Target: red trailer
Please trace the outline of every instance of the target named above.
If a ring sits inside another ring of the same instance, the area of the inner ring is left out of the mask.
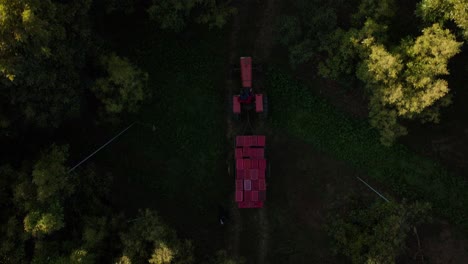
[[[240,94],[232,96],[232,110],[233,114],[237,117],[242,113],[240,112],[247,111],[253,109],[258,113],[266,114],[267,110],[267,98],[264,94],[258,93],[254,93],[253,87],[252,76],[252,57],[240,57],[241,89]],[[255,87],[256,89],[259,87]]]
[[[235,200],[237,203],[239,208],[262,208],[266,199],[266,179],[267,165],[265,157],[265,145],[266,141],[264,135],[250,135],[246,136],[236,136],[235,153],[236,167],[235,174]]]

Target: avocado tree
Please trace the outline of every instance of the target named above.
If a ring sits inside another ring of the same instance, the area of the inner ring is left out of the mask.
[[[447,66],[449,59],[459,52],[461,43],[457,42],[449,30],[442,28],[439,24],[435,24],[423,30],[423,34],[414,40],[405,40],[390,53],[382,44],[376,43],[372,37],[362,41],[360,45],[367,50],[368,54],[360,65],[358,76],[365,83],[368,90],[371,94],[370,101],[370,123],[380,130],[382,144],[389,145],[398,137],[407,133],[406,129],[398,121],[402,119],[417,120],[424,122],[439,122],[440,107],[450,104],[448,82],[439,77],[448,74]]]
[[[142,71],[130,63],[127,58],[122,58],[114,54],[101,56],[100,63],[105,73],[103,77],[97,79],[91,89],[102,103],[105,114],[114,115],[122,113],[134,113],[138,110],[140,105],[144,100],[149,98],[151,95],[147,87],[148,74]]]
[[[89,30],[87,24],[87,13],[90,7],[91,1],[87,0],[70,3],[59,3],[49,0],[39,1],[27,0],[23,1],[13,0],[0,0],[0,108],[2,112],[0,119],[0,128],[5,127],[14,122],[27,122],[41,126],[57,126],[66,118],[78,113],[79,107],[79,99],[82,93],[81,73],[90,41]]]
[[[67,177],[67,170],[64,164],[68,155],[68,147],[53,145],[48,151],[43,153],[41,157],[35,164],[32,173],[32,177],[26,174],[20,174],[20,180],[15,189],[14,198],[18,208],[25,212],[24,223],[24,227],[25,231],[35,237],[42,237],[50,234],[64,227],[64,213],[63,208],[65,199],[73,193],[74,186]]]
[[[332,239],[332,244],[334,252],[344,255],[351,259],[352,263],[360,264],[365,263],[372,264],[374,263],[387,264],[395,263],[396,258],[400,255],[410,232],[419,224],[429,220],[429,215],[430,205],[425,203],[408,203],[404,201],[401,203],[392,202],[386,203],[378,201],[368,207],[362,204],[355,204],[349,212],[343,215],[334,216],[331,223],[328,228],[329,234]]]
[[[142,263],[153,263],[157,264],[176,263],[194,263],[192,248],[190,241],[182,241],[177,238],[176,233],[162,222],[156,212],[147,209],[140,211],[139,216],[133,220],[128,230],[121,233],[121,239],[123,246],[123,255],[117,260],[124,264],[128,260],[135,264]]]
[[[228,18],[238,11],[230,5],[231,0],[216,1],[218,0],[152,0],[151,4],[147,11],[150,19],[156,22],[161,28],[178,32],[185,28],[187,24],[187,21],[193,17],[196,22],[208,25],[210,29],[214,27],[221,28],[226,24]]]
[[[463,37],[468,40],[468,2],[465,0],[423,0],[418,4],[418,8],[416,13],[426,21],[430,23],[438,22],[439,23],[444,23],[448,21],[452,21],[461,29]]]

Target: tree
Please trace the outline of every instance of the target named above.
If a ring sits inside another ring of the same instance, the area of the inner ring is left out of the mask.
[[[3,111],[0,123],[2,127],[14,122],[28,122],[45,127],[50,126],[58,126],[64,118],[77,114],[79,109],[79,99],[82,93],[82,85],[80,73],[84,66],[85,57],[90,41],[87,23],[87,13],[91,4],[91,0],[77,1],[67,4],[57,3],[50,0],[39,1],[27,0],[23,1],[13,0],[0,0],[0,107]]]
[[[430,23],[438,22],[442,24],[443,23],[450,20],[454,22],[462,31],[464,38],[468,40],[468,2],[465,0],[422,0],[418,5],[417,11],[416,13],[426,21]]]
[[[423,34],[414,40],[406,40],[391,53],[386,50],[384,46],[375,42],[373,38],[366,38],[361,44],[368,52],[367,58],[361,63],[357,75],[366,85],[371,94],[370,105],[370,116],[371,124],[380,130],[382,143],[389,146],[397,137],[407,133],[406,129],[398,123],[398,119],[418,119],[424,122],[439,122],[439,108],[447,105],[451,102],[447,95],[449,90],[447,82],[438,76],[448,74],[447,66],[449,59],[459,52],[461,43],[457,42],[449,30],[441,28],[437,23],[432,26],[423,30]]]
[[[318,68],[318,72],[322,77],[329,78],[336,81],[340,81],[343,85],[348,86],[353,83],[356,77],[356,72],[359,71],[359,62],[363,56],[367,56],[368,52],[364,49],[362,47],[361,43],[366,39],[377,40],[381,42],[385,42],[387,38],[387,27],[383,24],[381,24],[370,18],[368,18],[361,29],[351,28],[349,30],[345,31],[339,28],[329,34],[320,47],[320,51],[326,54],[325,59],[319,62]]]
[[[128,221],[121,215],[116,215],[103,200],[108,199],[110,178],[99,174],[94,167],[82,169],[70,176],[65,166],[68,154],[68,147],[53,145],[40,155],[39,159],[32,165],[27,162],[18,171],[9,166],[0,166],[0,197],[6,200],[0,199],[0,263],[62,264],[75,263],[106,263],[116,255],[112,253],[121,248],[122,256],[114,261],[121,264],[158,263],[191,264],[196,262],[193,256],[194,249],[190,241],[178,239],[175,232],[161,221],[156,212],[149,210],[141,211],[136,219]],[[236,263],[224,253],[219,253],[210,262],[227,264]]]
[[[67,170],[64,164],[68,156],[68,146],[62,146],[52,145],[47,152],[44,152],[41,157],[36,163],[32,172],[32,179],[26,174],[21,174],[19,178],[19,183],[15,189],[14,200],[18,208],[25,212],[24,223],[24,228],[26,232],[31,234],[35,237],[41,237],[52,233],[64,227],[64,219],[63,204],[65,199],[73,193],[74,187],[67,177]]]
[[[326,3],[316,0],[311,1],[301,0],[296,0],[291,3],[296,10],[297,16],[286,15],[279,18],[276,24],[277,38],[279,43],[288,47],[290,63],[293,67],[313,60],[320,56],[320,47],[324,41],[328,39],[331,32],[337,28],[337,8],[343,4],[342,0],[329,1]]]
[[[319,62],[318,73],[323,77],[332,79],[339,82],[343,85],[348,86],[353,83],[356,77],[355,74],[358,69],[358,63],[361,59],[363,51],[359,44],[365,39],[371,37],[379,43],[386,43],[388,39],[388,25],[396,12],[396,5],[394,0],[386,0],[382,1],[372,0],[360,0],[357,12],[351,15],[350,24],[352,27],[347,30],[340,28],[331,29],[319,48],[321,52],[325,53],[325,58]]]
[[[129,229],[121,234],[121,240],[124,248],[122,257],[118,260],[124,263],[129,259],[133,264],[144,263],[148,262],[161,264],[168,263],[193,263],[193,258],[192,253],[193,249],[190,242],[186,241],[181,241],[177,239],[175,232],[162,223],[155,211],[148,210],[140,211],[139,216],[133,220],[132,224]]]
[[[67,174],[68,169],[65,166],[68,156],[68,146],[62,146],[52,145],[48,151],[35,163],[32,175],[32,183],[36,186],[37,200],[42,203],[50,202],[51,198],[55,196],[67,196],[73,191],[73,187],[69,184],[69,180]]]
[[[231,6],[230,7],[231,0],[224,1],[210,0],[201,1],[201,5],[202,11],[200,15],[196,20],[199,24],[206,24],[210,29],[215,28],[221,29],[226,23],[229,17],[237,13],[237,9]]]
[[[366,20],[371,19],[381,24],[389,24],[390,21],[394,16],[397,10],[397,6],[396,5],[395,0],[361,0],[358,6],[358,11],[352,15],[353,22],[355,25],[359,25],[363,24]]]
[[[136,112],[144,99],[150,97],[150,94],[147,88],[147,83],[148,75],[134,66],[125,58],[121,58],[114,54],[112,54],[101,57],[101,65],[105,70],[106,76],[101,78],[97,79],[92,89],[98,99],[103,103],[104,109],[107,114],[114,115],[127,112],[132,113]]]
[[[24,234],[23,224],[16,216],[17,211],[12,202],[13,186],[19,175],[10,165],[4,165],[0,167],[0,242],[0,263],[25,263],[26,254],[25,247],[25,241],[27,240],[28,236]]]
[[[226,24],[228,18],[237,12],[237,10],[230,6],[230,0],[217,1],[215,0],[152,0],[152,4],[147,11],[151,20],[157,22],[162,29],[172,30],[177,32],[180,31],[186,27],[186,21],[193,15],[195,16],[197,23],[206,24],[211,28],[215,27],[220,28]],[[198,16],[193,14],[198,12]]]
[[[361,204],[357,204],[347,213],[343,215],[338,215],[334,217],[328,229],[333,242],[333,248],[336,253],[340,253],[350,258],[352,262],[357,264],[366,263],[370,264],[375,263],[387,264],[394,263],[396,258],[401,252],[404,246],[409,233],[419,224],[429,220],[428,214],[430,209],[430,205],[426,203],[413,203],[409,204],[404,201],[400,204],[393,202],[386,203],[378,201],[369,207]]]
[[[126,13],[124,14],[129,14],[134,12],[135,10],[135,0],[104,0],[105,10],[106,13],[111,13],[119,11]]]
[[[209,264],[242,264],[246,262],[242,259],[236,259],[229,257],[226,251],[222,250],[219,251],[218,250],[214,256],[213,256],[209,262]]]
[[[24,233],[23,224],[14,217],[13,212],[6,220],[1,222],[2,224],[0,227],[0,263],[26,263],[26,256],[25,243],[28,238],[28,235]]]

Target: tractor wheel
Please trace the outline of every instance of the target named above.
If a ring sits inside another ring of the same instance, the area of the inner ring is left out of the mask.
[[[267,119],[268,117],[269,106],[268,105],[268,99],[267,95],[264,95],[263,98],[263,111],[262,115],[263,119]]]

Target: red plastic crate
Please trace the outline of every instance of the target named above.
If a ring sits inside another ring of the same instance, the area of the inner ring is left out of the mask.
[[[254,160],[256,159],[252,160],[251,161],[251,169],[258,169],[258,160]]]
[[[264,179],[260,179],[258,182],[258,189],[262,191],[265,191],[266,189],[266,183]]]
[[[266,167],[266,160],[264,159],[259,159],[259,169],[265,169]]]
[[[244,179],[245,180],[250,180],[251,179],[250,170],[245,170]]]
[[[258,174],[258,178],[261,179],[265,179],[265,170],[263,169],[259,169]]]
[[[245,192],[246,191],[251,191],[252,189],[252,187],[251,180],[244,180],[243,183]]]
[[[242,159],[243,155],[242,148],[236,148],[235,151],[235,158],[238,159]]]
[[[243,201],[243,191],[236,191],[235,194],[235,200],[236,202],[240,202]]]
[[[251,136],[251,145],[253,146],[257,146],[257,136]]]
[[[266,142],[264,141],[266,141],[265,138],[267,137],[263,136],[257,136],[257,145],[260,146],[264,147]]]
[[[244,146],[246,147],[248,147],[252,146],[251,141],[251,136],[244,136]]]
[[[244,169],[244,164],[243,159],[236,159],[236,169]]]
[[[245,176],[245,170],[236,170],[236,178],[241,179],[243,179]]]
[[[252,191],[251,194],[251,200],[254,201],[258,201],[259,195],[258,191]]]
[[[243,147],[242,152],[243,152],[243,156],[246,157],[250,157],[251,153],[250,155],[250,148],[248,147]]]
[[[259,179],[258,178],[258,169],[250,169],[249,171],[250,179],[255,180]]]
[[[249,159],[243,159],[243,168],[246,169],[250,169],[251,167],[251,160]]]
[[[252,190],[258,190],[259,188],[259,181],[257,180],[251,180],[252,186]]]
[[[251,201],[251,191],[246,191],[248,190],[244,191],[244,201]]]
[[[243,180],[236,180],[236,191],[243,191]]]

